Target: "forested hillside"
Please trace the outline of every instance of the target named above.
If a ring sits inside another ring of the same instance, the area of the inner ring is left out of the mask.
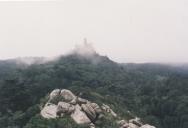
[[[13,60],[9,61],[0,61],[0,128],[63,128],[75,128],[82,127],[76,125],[72,120],[68,119],[48,120],[42,119],[39,114],[41,105],[46,102],[48,93],[57,88],[63,88],[68,89],[77,94],[81,92],[83,97],[100,104],[100,103],[104,102],[110,105],[113,109],[116,112],[124,118],[131,118],[137,116],[139,116],[144,122],[149,123],[159,128],[187,128],[188,124],[188,72],[185,67],[175,67],[167,65],[157,64],[121,64],[114,62],[107,57],[96,54],[89,56],[78,55],[74,53],[66,56],[63,56],[56,60],[44,63],[36,63],[29,65],[17,63]],[[108,120],[101,125],[100,128],[115,128],[116,126]]]

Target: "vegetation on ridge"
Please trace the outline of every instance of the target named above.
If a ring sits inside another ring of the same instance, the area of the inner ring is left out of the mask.
[[[33,64],[29,66],[20,66],[13,62],[15,61],[7,62],[0,62],[0,128],[60,128],[63,126],[66,128],[84,128],[84,126],[78,126],[69,118],[47,121],[39,116],[41,104],[45,103],[47,98],[47,94],[56,88],[67,88],[74,92],[75,94],[82,93],[82,97],[100,104],[103,102],[110,105],[112,109],[122,117],[129,119],[137,115],[142,118],[144,122],[149,123],[159,128],[187,128],[188,124],[188,71],[165,65],[153,64],[119,64],[114,62],[103,56],[95,55],[90,58],[73,54],[68,56],[62,57],[58,60],[42,64]],[[101,128],[117,128],[112,119],[106,119],[103,123],[99,122]]]

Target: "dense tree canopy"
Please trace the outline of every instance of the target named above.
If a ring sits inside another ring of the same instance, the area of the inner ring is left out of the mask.
[[[180,68],[177,68],[166,65],[156,64],[119,64],[112,61],[106,57],[97,55],[87,58],[73,54],[73,55],[66,56],[59,58],[59,60],[50,62],[43,64],[34,64],[29,66],[16,64],[14,61],[8,62],[0,62],[0,127],[5,128],[61,128],[62,124],[66,128],[83,128],[86,126],[77,126],[71,119],[66,118],[55,120],[46,120],[40,117],[40,107],[44,104],[48,97],[47,96],[50,91],[56,88],[68,88],[76,94],[82,92],[82,97],[98,103],[98,104],[107,103],[120,115],[126,119],[136,116],[142,117],[143,121],[154,125],[158,128],[187,128],[188,124],[188,71]],[[103,123],[99,122],[97,126],[103,128],[117,128],[116,124],[111,121],[111,119],[104,119]]]

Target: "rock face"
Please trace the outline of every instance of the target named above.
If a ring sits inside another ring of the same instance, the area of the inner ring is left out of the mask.
[[[95,128],[95,122],[103,117],[104,117],[105,113],[108,113],[112,115],[112,116],[119,126],[119,128],[154,128],[156,127],[147,124],[143,125],[143,124],[139,118],[132,119],[128,121],[122,119],[119,121],[116,120],[121,118],[107,105],[106,104],[102,104],[102,106],[100,106],[97,104],[89,101],[80,97],[74,95],[70,90],[65,89],[59,90],[61,89],[55,89],[50,93],[48,102],[46,104],[41,111],[41,116],[48,119],[53,118],[62,118],[65,116],[63,115],[68,115],[78,124],[87,124],[89,128]]]
[[[75,110],[71,115],[71,116],[76,123],[79,124],[87,124],[91,123],[90,119],[88,118],[86,114],[82,111],[81,112],[81,107],[78,105],[75,106]]]
[[[140,127],[141,128],[157,128],[148,124],[146,124]]]
[[[69,90],[65,89],[59,90],[61,89],[57,89],[53,90],[50,94],[49,102],[52,103],[56,104],[60,101],[66,101],[64,102],[75,104],[76,102],[76,96]]]
[[[80,104],[85,104],[89,101],[88,100],[78,97],[77,99],[77,103]]]
[[[94,121],[95,120],[97,115],[96,114],[95,110],[94,109],[91,105],[91,103],[86,103],[88,104],[83,104],[81,105],[82,109],[91,120]]]
[[[60,89],[57,89],[53,90],[50,94],[49,102],[52,103],[57,104],[60,99],[58,98],[60,98],[60,94],[61,90]]]
[[[68,103],[64,102],[59,102],[58,105],[57,110],[57,114],[60,115],[61,113],[68,114],[72,114],[70,113],[74,112],[75,108],[74,106]]]
[[[62,92],[60,94],[63,99],[65,102],[74,103],[76,102],[76,97],[70,90],[64,89],[60,91]]]
[[[102,111],[102,110],[99,105],[95,103],[91,103],[90,106],[95,110],[96,114],[100,114]]]
[[[41,111],[41,115],[45,118],[49,119],[52,118],[56,118],[57,116],[57,106],[56,105],[47,103],[43,109]]]
[[[126,120],[121,120],[116,123],[119,124],[120,128],[154,128],[156,127],[147,124],[143,125],[143,124],[140,119],[141,118],[135,117],[137,118],[132,119],[127,122]]]

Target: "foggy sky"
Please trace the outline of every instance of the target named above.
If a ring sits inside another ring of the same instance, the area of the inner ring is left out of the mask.
[[[5,2],[0,0],[0,59],[4,59],[27,56],[44,56],[49,57],[67,53],[74,48],[75,45],[82,43],[84,38],[88,39],[89,43],[92,43],[97,52],[103,55],[107,55],[112,59],[118,62],[175,62],[179,63],[188,62],[188,0],[62,0],[54,1],[56,0],[38,2],[40,1],[31,2],[27,0],[20,2]]]

